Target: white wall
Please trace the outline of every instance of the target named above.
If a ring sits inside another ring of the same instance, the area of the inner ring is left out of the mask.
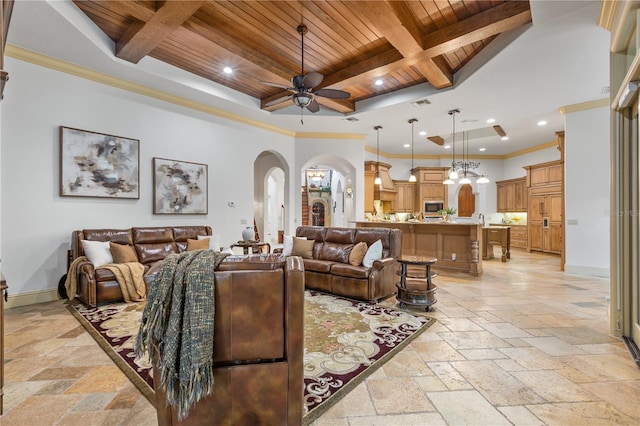
[[[293,138],[177,106],[98,83],[13,59],[7,57],[7,69],[11,69],[11,84],[6,87],[2,108],[2,160],[1,251],[7,256],[2,259],[3,272],[11,286],[10,295],[45,292],[57,288],[57,282],[66,271],[66,253],[73,230],[87,228],[177,225],[210,225],[221,237],[222,244],[227,245],[238,240],[244,226],[241,221],[253,222],[254,182],[253,178],[254,160],[264,150],[276,151],[291,168],[295,167]],[[139,200],[59,197],[59,129],[60,125],[133,138],[140,140],[140,176],[141,194]],[[207,215],[152,215],[152,160],[153,156],[208,164],[209,178],[209,210]],[[291,188],[286,197],[292,200],[297,194]],[[332,152],[340,154],[341,148],[336,142]],[[229,201],[235,201],[235,207],[228,206]],[[361,162],[362,153],[356,160]]]
[[[566,247],[565,270],[572,273],[609,276],[610,236],[610,218],[609,214],[610,204],[610,180],[609,107],[603,107],[566,114],[565,154],[565,223]],[[569,221],[577,221],[577,224],[569,224]]]
[[[526,170],[522,167],[526,166],[558,160],[560,159],[560,153],[556,146],[520,155],[504,160],[503,169],[503,174],[502,178],[497,180],[504,180],[526,176]],[[551,141],[541,141],[541,143],[549,142]],[[560,131],[563,129],[559,129],[556,131]]]

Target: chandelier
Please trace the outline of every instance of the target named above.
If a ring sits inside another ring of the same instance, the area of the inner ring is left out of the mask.
[[[315,181],[319,181],[323,179],[325,175],[325,173],[319,169],[318,170],[318,166],[314,166],[316,167],[310,169],[308,176],[310,180]]]
[[[479,175],[471,170],[479,167],[480,162],[470,161],[468,157],[468,136],[467,132],[463,132],[463,145],[462,160],[456,160],[455,153],[455,140],[456,136],[455,125],[455,115],[461,112],[459,109],[453,109],[447,113],[452,116],[452,135],[453,139],[452,144],[452,154],[451,171],[448,178],[442,183],[449,185],[454,184],[456,179],[462,176],[458,183],[463,184],[470,184],[471,182],[467,175],[471,175],[479,177],[476,181],[476,183],[486,183],[490,181],[483,175]]]

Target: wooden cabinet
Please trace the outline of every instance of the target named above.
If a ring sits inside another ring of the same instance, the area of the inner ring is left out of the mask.
[[[420,210],[416,210],[415,191],[416,193],[416,182],[401,181],[393,180],[396,191],[396,198],[392,205],[392,211],[397,212],[414,212]]]
[[[528,214],[529,237],[528,246],[529,251],[539,251],[548,253],[563,254],[564,248],[564,222],[563,161],[555,161],[524,167],[527,171],[527,180],[529,197]]]
[[[526,225],[511,225],[511,248],[521,248],[526,249],[527,247],[528,234]]]
[[[423,201],[442,201],[444,208],[448,208],[448,188],[443,183],[447,176],[449,167],[420,167],[414,169],[417,177],[416,200],[416,211],[422,212],[424,208]]]
[[[364,213],[375,213],[374,204],[374,190],[375,170],[369,170],[365,167],[364,178]]]
[[[497,188],[497,212],[527,212],[526,179],[526,178],[522,177],[523,178],[512,179],[496,182]]]

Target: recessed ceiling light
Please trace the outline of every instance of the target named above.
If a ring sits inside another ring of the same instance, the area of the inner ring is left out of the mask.
[[[548,123],[546,122],[548,121],[542,120],[538,122],[537,125],[540,126],[544,126]]]
[[[446,149],[450,149],[451,147],[451,145],[444,145],[445,150]]]
[[[405,148],[409,148],[411,145],[407,143],[402,146]]]
[[[508,136],[504,136],[500,138],[502,139],[501,140],[505,141],[510,139],[509,138]]]
[[[424,136],[426,135],[426,131],[420,131],[419,134],[420,136]]]
[[[227,66],[223,68],[223,72],[226,74],[231,74],[233,73],[233,69],[231,67]]]
[[[490,123],[494,123],[496,120],[494,118],[490,118],[485,121],[490,124]]]
[[[384,81],[381,79],[377,79],[376,81],[375,79],[375,84],[376,86],[380,86],[383,85]]]
[[[484,152],[482,151],[486,151],[486,148],[479,148],[479,151]]]

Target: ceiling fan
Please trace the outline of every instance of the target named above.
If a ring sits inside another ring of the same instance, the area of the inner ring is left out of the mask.
[[[293,103],[303,109],[306,107],[310,112],[314,113],[319,111],[319,105],[315,97],[322,97],[336,99],[347,99],[351,96],[350,93],[341,90],[324,88],[318,89],[314,89],[323,81],[323,75],[317,72],[311,72],[305,75],[304,72],[304,36],[308,30],[305,24],[301,24],[297,27],[297,31],[301,36],[301,74],[291,77],[291,86],[287,86],[271,82],[262,82],[260,83],[284,89],[292,92],[292,94],[270,101],[265,105],[270,106],[292,99]]]

